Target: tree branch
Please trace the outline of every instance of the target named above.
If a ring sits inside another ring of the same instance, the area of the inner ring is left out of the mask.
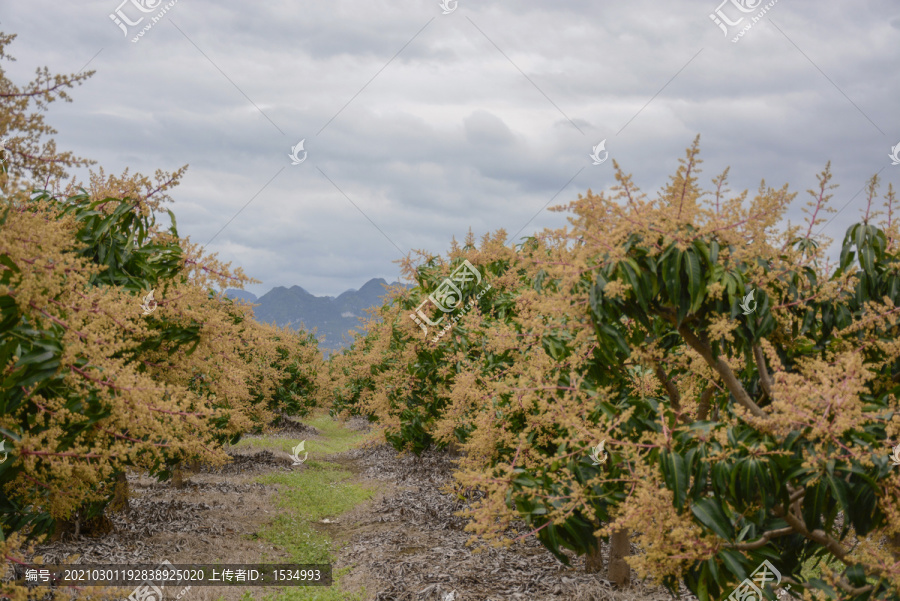
[[[800,503],[805,495],[806,490],[802,487],[795,489],[787,482],[786,486],[790,494],[789,501],[793,511],[785,511],[782,506],[777,505],[772,509],[776,516],[781,517],[798,533],[826,548],[831,554],[847,566],[850,567],[856,563],[845,558],[852,551],[844,549],[840,543],[832,538],[823,530],[809,531],[802,517]],[[853,586],[842,576],[837,583],[843,590],[855,595],[864,593],[873,589],[872,584],[857,588]],[[866,566],[876,575],[882,576],[883,570],[874,566]]]
[[[699,400],[698,421],[705,421],[708,416],[711,404],[711,399],[717,387],[713,384],[712,384],[704,390]]]
[[[786,511],[780,506],[776,505],[773,509],[775,515],[782,518],[798,533],[813,541],[818,543],[824,547],[835,557],[849,566],[854,563],[845,559],[849,552],[837,541],[832,538],[822,530],[809,531],[802,517],[795,515],[790,511]]]
[[[853,587],[845,578],[841,578],[837,583],[841,589],[853,595],[858,595],[872,590],[874,586],[870,584],[862,587]]]
[[[760,345],[757,344],[753,346],[753,352],[756,362],[759,374],[760,384],[769,399],[773,399],[772,390],[773,381],[767,370],[765,355]]]
[[[790,493],[789,502],[791,504],[798,503],[801,499],[805,497],[806,492],[805,488],[793,489],[789,483],[787,487]],[[796,504],[796,510],[800,512],[800,506]]]
[[[654,362],[655,368],[655,374],[657,378],[664,387],[668,395],[672,405],[676,412],[680,412],[680,394],[677,388],[671,380],[670,380],[659,362]]]
[[[698,338],[685,324],[678,326],[678,330],[687,344],[699,353],[711,368],[722,377],[727,388],[739,403],[751,412],[754,416],[764,418],[768,415],[760,409],[750,397],[736,377],[728,364],[720,358],[713,358],[711,347],[705,342]]]
[[[796,533],[795,532],[794,528],[790,526],[783,528],[765,532],[762,535],[760,539],[749,543],[742,543],[726,544],[725,547],[744,551],[755,550],[767,544],[771,539]]]

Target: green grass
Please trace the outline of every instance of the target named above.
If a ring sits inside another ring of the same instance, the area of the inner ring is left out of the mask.
[[[368,434],[347,429],[326,414],[319,414],[302,420],[305,424],[313,426],[321,433],[317,439],[308,439],[304,449],[310,453],[310,459],[318,455],[342,452],[355,447],[369,436]],[[265,436],[241,439],[233,448],[243,448],[276,449],[291,453],[294,446],[300,442],[302,438],[292,438]]]
[[[310,454],[303,470],[259,476],[256,480],[267,485],[278,485],[279,489],[276,505],[281,511],[258,533],[259,537],[284,550],[290,557],[290,562],[300,564],[333,563],[335,559],[332,541],[324,532],[318,532],[312,524],[324,518],[335,518],[373,496],[374,491],[349,482],[353,475],[336,464],[318,459],[327,454],[347,450],[359,444],[368,435],[346,429],[326,415],[306,418],[304,422],[317,428],[321,432],[320,439],[307,441],[306,449]],[[349,593],[339,589],[339,579],[349,568],[333,574],[333,586],[326,587],[294,586],[261,597],[266,601],[361,601],[365,595],[365,590]],[[275,449],[290,452],[299,440],[264,436],[240,441],[236,446]],[[274,561],[263,555],[263,562],[281,563],[285,560]],[[248,590],[243,599],[249,600],[254,598]]]
[[[337,516],[372,496],[373,491],[345,482],[353,475],[332,463],[308,460],[305,464],[306,469],[294,472],[271,474],[258,477],[257,481],[267,484],[277,484],[282,492],[276,500],[277,506],[286,511],[278,515],[259,535],[286,550],[296,563],[328,563],[333,559],[329,550],[330,542],[325,535],[318,533],[310,526],[310,522]]]

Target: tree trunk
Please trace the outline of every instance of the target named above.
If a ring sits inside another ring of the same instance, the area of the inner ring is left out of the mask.
[[[110,506],[110,511],[115,512],[130,512],[129,495],[129,489],[126,474],[123,470],[116,475],[116,480],[113,491],[113,500]]]
[[[630,567],[624,559],[630,554],[630,539],[628,529],[614,531],[610,539],[609,564],[607,579],[619,587],[625,587],[630,585]]]
[[[178,489],[182,489],[185,485],[185,481],[182,466],[180,462],[174,466],[173,471],[172,482],[174,487]]]
[[[70,519],[56,521],[55,528],[50,540],[52,541],[77,540],[83,535],[89,537],[101,537],[115,531],[115,529],[110,519],[104,514],[88,519],[83,518],[80,510],[73,513]]]
[[[453,455],[462,455],[462,447],[456,440],[452,440],[448,443],[447,450],[448,454]]]
[[[585,566],[585,573],[598,573],[602,571],[603,566],[602,549],[601,541],[598,537],[596,540],[596,548],[589,552],[586,557]]]

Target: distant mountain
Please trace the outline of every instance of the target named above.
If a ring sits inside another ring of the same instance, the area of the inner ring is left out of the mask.
[[[258,298],[251,293],[242,290],[226,289],[226,296],[259,304],[253,308],[256,320],[261,323],[274,323],[280,327],[289,326],[295,329],[303,328],[310,331],[317,327],[317,336],[325,336],[319,347],[327,354],[349,346],[351,339],[347,332],[362,325],[362,318],[367,317],[365,309],[382,306],[386,292],[384,279],[378,278],[368,281],[360,290],[349,290],[336,297],[319,297],[311,294],[299,286],[289,288],[276,287]]]
[[[257,302],[257,297],[253,294],[246,291],[234,289],[227,289],[226,294],[229,298],[236,299],[244,300],[250,302]]]

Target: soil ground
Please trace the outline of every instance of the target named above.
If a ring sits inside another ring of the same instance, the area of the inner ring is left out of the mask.
[[[475,553],[466,543],[471,534],[464,532],[465,520],[453,514],[471,502],[440,490],[452,480],[453,456],[446,452],[426,451],[420,458],[407,454],[400,455],[386,444],[372,443],[318,458],[352,473],[352,483],[372,490],[371,498],[342,514],[310,523],[317,533],[328,535],[337,583],[329,591],[293,590],[288,592],[274,587],[194,587],[180,596],[181,601],[231,601],[268,598],[334,601],[592,601],[667,600],[673,597],[662,589],[636,583],[631,589],[619,590],[600,576],[584,573],[584,558],[573,558],[571,567],[564,566],[531,537],[508,548]],[[43,563],[130,564],[157,564],[164,559],[176,564],[294,563],[288,551],[261,535],[285,509],[277,502],[284,485],[259,482],[260,476],[306,469],[306,465],[295,467],[276,443],[292,445],[305,438],[311,450],[324,435],[314,429],[295,423],[251,442],[252,446],[229,448],[234,461],[220,469],[201,468],[181,490],[141,474],[129,474],[131,512],[111,515],[115,531],[97,538],[78,536],[38,546],[28,560],[41,559]],[[367,430],[369,426],[363,419],[343,423],[342,429]],[[523,523],[513,526],[520,533],[527,532]],[[83,590],[77,596],[85,599],[91,591]],[[694,598],[683,589],[681,599]],[[172,591],[169,600],[181,591]]]

